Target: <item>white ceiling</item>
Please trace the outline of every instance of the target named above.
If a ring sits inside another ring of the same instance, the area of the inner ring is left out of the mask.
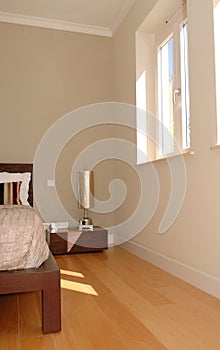
[[[115,32],[136,0],[0,0],[0,21],[5,22],[23,24],[70,31],[107,36],[112,36]]]

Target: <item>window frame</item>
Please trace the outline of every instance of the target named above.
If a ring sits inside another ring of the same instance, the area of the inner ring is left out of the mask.
[[[175,153],[183,153],[190,150],[190,146],[191,142],[189,142],[189,147],[183,148],[183,122],[182,99],[182,73],[181,50],[181,31],[188,21],[185,11],[180,13],[176,14],[169,22],[163,25],[160,29],[155,35],[155,50],[157,57],[160,49],[172,36],[173,40],[174,69],[174,83],[173,94],[172,98],[174,99],[174,93],[176,96],[176,103],[173,103],[174,136],[174,142],[173,149],[171,153],[164,153],[160,143],[161,139],[161,130],[162,126],[158,126],[157,134],[158,146],[156,150],[156,159],[164,158]],[[160,120],[159,85],[159,68],[157,63],[156,73],[157,75],[157,100],[156,102],[158,119]],[[177,91],[181,90],[181,96],[177,96]]]
[[[187,150],[191,148],[191,125],[190,120],[191,122],[190,105],[190,88],[189,65],[189,54],[188,39],[188,35],[187,38],[187,63],[186,60],[186,46],[185,48],[186,41],[184,35],[185,31],[184,30],[187,24],[187,32],[188,30],[188,20],[187,18],[181,23],[180,38],[180,51],[181,57],[180,61],[181,67],[181,93],[182,105],[181,103],[182,109],[182,148],[183,150]],[[188,77],[187,75],[186,68],[186,64],[188,65],[187,69],[188,73]],[[183,135],[185,132],[185,141]],[[185,103],[183,103],[183,100],[185,100]],[[182,79],[183,77],[184,75],[184,79]],[[188,96],[187,94],[188,91]]]
[[[158,80],[157,87],[157,92],[158,100],[157,98],[158,118],[158,142],[157,157],[160,157],[166,155],[170,153],[173,153],[174,149],[173,147],[174,145],[170,143],[168,147],[172,148],[172,152],[165,152],[164,154],[164,149],[166,141],[165,140],[166,138],[163,131],[164,131],[164,127],[165,121],[164,122],[163,103],[164,98],[163,100],[162,88],[163,84],[161,83],[162,73],[162,59],[161,55],[162,53],[162,49],[169,43],[171,39],[174,41],[173,34],[172,32],[159,46],[157,49],[157,82]],[[174,105],[172,103],[172,111],[173,117],[172,115],[173,122],[174,124],[174,108],[173,110]],[[173,57],[174,55],[174,50],[173,52]],[[173,90],[172,92],[172,97],[173,95]]]
[[[217,145],[220,146],[220,62],[219,64],[220,57],[220,26],[219,21],[216,20],[215,16],[216,16],[215,12],[217,5],[218,7],[219,15],[220,17],[220,0],[213,0],[213,10],[214,38],[214,49],[215,69],[215,85],[216,93],[215,91],[216,97],[216,135]],[[216,34],[218,29],[218,38]],[[219,28],[217,28],[217,24],[218,26]]]

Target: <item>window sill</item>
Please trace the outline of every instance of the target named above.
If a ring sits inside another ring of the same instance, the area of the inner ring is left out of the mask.
[[[141,165],[150,163],[154,163],[159,162],[165,160],[170,160],[168,159],[180,156],[194,155],[194,152],[192,150],[188,149],[188,150],[183,151],[180,153],[172,153],[165,155],[167,156],[162,156],[159,158],[154,159],[147,161],[144,163],[139,163],[136,165]],[[219,148],[220,150],[220,146],[219,144]]]
[[[210,146],[210,150],[213,150],[211,151],[216,150],[220,150],[220,144],[217,144],[213,146]]]

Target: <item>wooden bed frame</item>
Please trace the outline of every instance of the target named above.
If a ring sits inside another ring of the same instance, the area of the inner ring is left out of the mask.
[[[38,268],[4,271],[0,271],[0,294],[7,294],[24,292],[37,291],[41,290],[42,294],[42,330],[44,334],[61,331],[61,303],[60,280],[60,271],[55,260],[50,252],[48,259]],[[6,171],[7,172],[31,172],[32,175],[33,164],[27,164],[0,163],[0,172]],[[33,197],[32,176],[31,178],[29,189],[29,202],[33,207]]]

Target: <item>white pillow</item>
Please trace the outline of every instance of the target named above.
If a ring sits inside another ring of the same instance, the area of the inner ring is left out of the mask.
[[[31,174],[30,172],[22,173],[14,173],[4,172],[0,172],[0,183],[6,183],[17,182],[21,182],[20,191],[20,198],[22,205],[29,205],[28,198],[29,187],[29,183],[31,178]]]

